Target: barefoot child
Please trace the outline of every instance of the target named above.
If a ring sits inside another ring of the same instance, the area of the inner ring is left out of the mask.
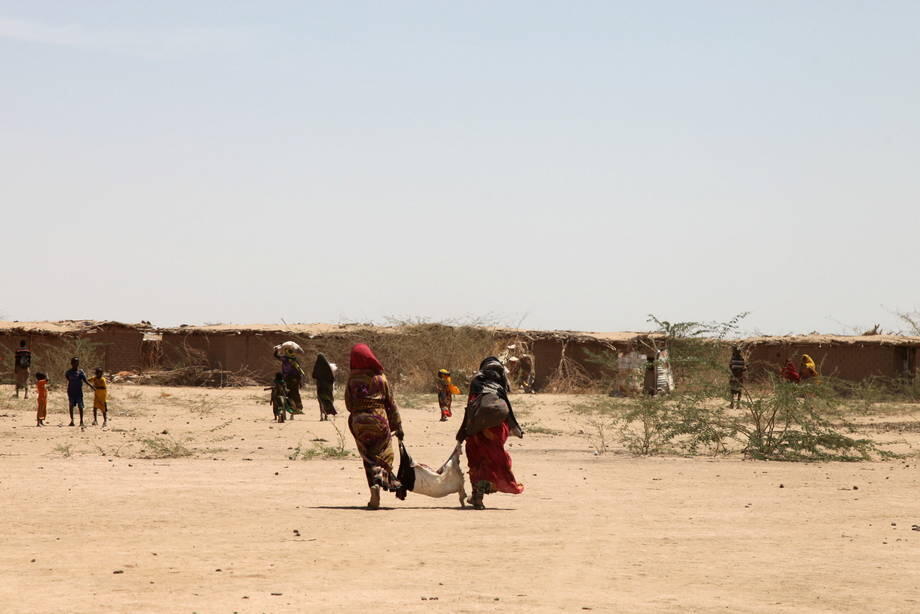
[[[84,412],[83,389],[84,384],[92,389],[94,388],[87,379],[84,371],[79,368],[79,358],[75,357],[71,359],[71,369],[65,372],[65,378],[68,382],[67,386],[68,402],[70,416],[71,420],[69,426],[74,426],[74,406],[79,407],[80,417],[80,426],[84,427]]]
[[[285,422],[287,413],[292,410],[283,373],[279,372],[275,377],[272,386],[264,389],[271,392],[270,402],[272,406],[275,421],[281,423]]]
[[[450,372],[446,369],[439,369],[438,374],[437,385],[438,399],[441,415],[440,421],[446,421],[452,416],[451,407],[453,394],[459,394],[459,389],[452,384]]]
[[[107,426],[107,382],[103,375],[103,369],[97,368],[95,371],[95,376],[89,381],[94,388],[93,419],[93,425],[97,425],[97,411],[101,411],[103,416],[103,427]]]
[[[44,426],[44,420],[46,419],[47,411],[47,386],[48,382],[45,374],[41,372],[37,372],[35,376],[36,378],[37,404],[37,426]]]

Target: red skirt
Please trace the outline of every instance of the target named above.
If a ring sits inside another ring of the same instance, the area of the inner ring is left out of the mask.
[[[466,452],[468,460],[471,483],[475,486],[477,482],[483,481],[490,482],[492,492],[502,492],[512,494],[521,494],[525,487],[517,482],[512,472],[512,464],[510,455],[505,451],[504,446],[509,434],[509,428],[507,424],[503,423],[480,432],[466,439]]]

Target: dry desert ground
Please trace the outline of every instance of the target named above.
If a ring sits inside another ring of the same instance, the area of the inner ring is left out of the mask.
[[[515,396],[522,423],[532,432],[509,448],[525,494],[487,496],[487,511],[460,510],[457,498],[433,499],[411,494],[405,502],[386,494],[382,511],[367,512],[364,479],[344,418],[321,424],[313,398],[306,399],[308,413],[284,424],[274,424],[262,388],[221,389],[114,385],[110,388],[112,417],[109,427],[67,428],[62,391],[53,390],[47,428],[34,427],[34,400],[13,400],[11,386],[0,389],[0,611],[21,613],[158,612],[580,612],[919,612],[920,604],[920,503],[918,406],[877,407],[862,420],[873,436],[906,454],[897,460],[854,463],[787,463],[747,461],[738,457],[637,457],[627,454],[610,432],[607,453],[595,454],[598,442],[580,396],[553,395]],[[440,424],[434,395],[396,396],[402,404],[407,443],[417,460],[438,466],[449,454],[459,418]],[[344,458],[308,452],[338,445],[336,427],[346,431]]]

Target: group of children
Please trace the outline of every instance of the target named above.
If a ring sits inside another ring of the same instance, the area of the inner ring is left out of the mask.
[[[79,408],[80,427],[84,427],[84,410],[83,387],[87,386],[94,391],[93,408],[93,425],[97,425],[98,412],[102,412],[103,422],[102,427],[107,426],[107,382],[100,367],[95,370],[95,377],[87,378],[85,372],[79,367],[79,359],[75,357],[71,359],[71,369],[67,370],[64,375],[67,385],[68,404],[70,417],[69,427],[75,426],[74,417],[74,409]],[[47,375],[42,372],[35,373],[37,397],[37,426],[44,426],[47,415],[48,385],[49,381]]]

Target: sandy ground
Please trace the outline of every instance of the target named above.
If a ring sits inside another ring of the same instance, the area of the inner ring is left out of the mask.
[[[294,451],[337,443],[335,425],[320,422],[312,399],[307,414],[283,425],[273,423],[261,389],[212,390],[114,385],[110,427],[67,428],[60,391],[53,392],[49,428],[34,428],[34,401],[13,400],[8,385],[0,393],[0,612],[331,612],[335,611],[478,612],[486,611],[749,612],[920,612],[920,547],[917,458],[865,463],[767,463],[728,458],[634,458],[616,447],[595,456],[586,416],[571,410],[585,399],[542,394],[517,401],[523,422],[538,431],[511,445],[517,477],[527,486],[523,496],[487,496],[487,511],[460,510],[456,498],[432,499],[410,494],[404,503],[387,494],[383,511],[364,511],[367,495],[358,458],[289,460]],[[417,460],[438,466],[450,452],[458,419],[439,424],[434,395],[403,398],[407,443]],[[920,408],[899,408],[893,416],[875,416],[896,426],[875,433],[911,452],[920,442],[915,426]],[[152,459],[149,438],[184,445],[192,457]]]

